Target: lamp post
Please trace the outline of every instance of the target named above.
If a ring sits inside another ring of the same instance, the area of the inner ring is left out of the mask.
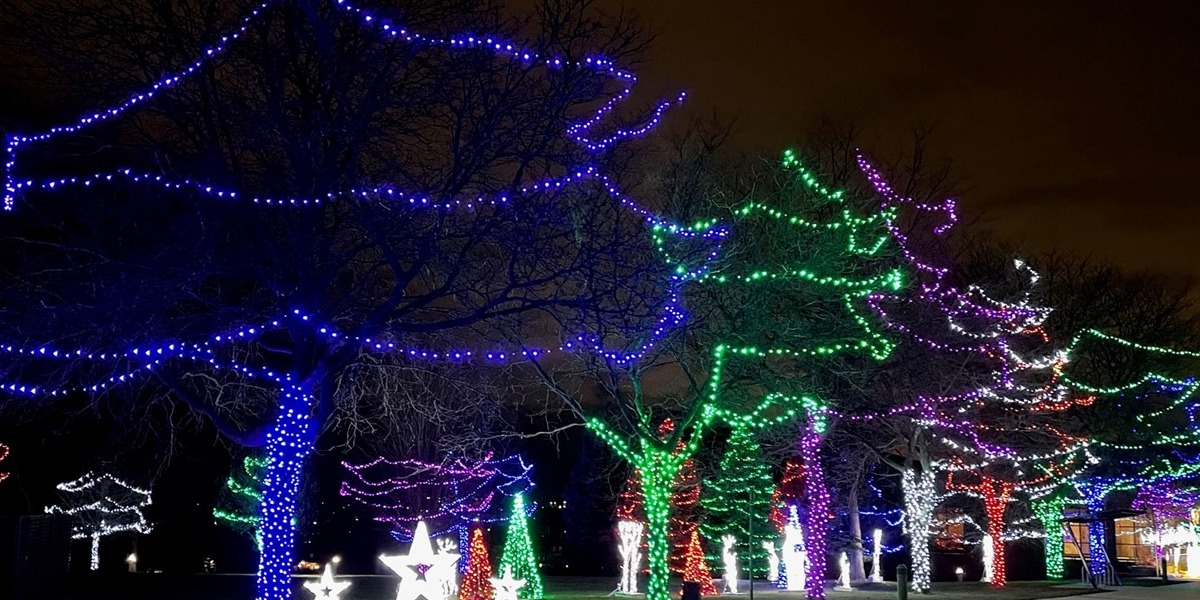
[[[754,596],[754,581],[752,568],[754,547],[753,546],[753,517],[754,495],[754,489],[751,485],[749,489],[749,502],[747,506],[747,546],[748,548],[746,569],[749,581],[748,585],[749,589],[749,599],[753,600]]]

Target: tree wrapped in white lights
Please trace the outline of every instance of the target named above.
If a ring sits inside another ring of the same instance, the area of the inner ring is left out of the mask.
[[[952,472],[946,487],[983,501],[995,547],[996,587],[1004,586],[1003,539],[1005,508],[1012,491],[1034,492],[1090,462],[1086,441],[1052,426],[1067,409],[1088,404],[1095,399],[1074,397],[1060,378],[1070,353],[1053,348],[1043,326],[1052,310],[1034,303],[1033,292],[1040,276],[1021,260],[1015,260],[1008,285],[1012,299],[996,300],[978,285],[955,285],[948,252],[928,252],[921,242],[942,245],[938,239],[957,223],[954,200],[933,201],[934,194],[916,198],[899,194],[872,165],[860,156],[859,166],[893,217],[887,225],[905,260],[917,276],[917,285],[898,293],[876,293],[867,298],[890,329],[904,334],[907,342],[898,353],[906,363],[893,377],[881,378],[879,396],[889,398],[888,404],[846,416],[871,431],[857,433],[861,439],[888,440],[877,448],[882,462],[900,472],[904,503],[904,533],[909,537],[914,589],[930,591],[929,543],[934,512],[941,497],[937,490],[941,474]]]
[[[101,537],[123,532],[147,533],[152,529],[141,510],[151,503],[151,492],[133,486],[107,474],[98,477],[90,472],[76,480],[59,484],[55,487],[62,492],[62,504],[49,506],[45,509],[47,513],[69,515],[72,519],[72,539],[91,539],[90,569],[95,570],[99,568],[99,541]]]
[[[794,505],[789,507],[789,515],[785,527],[782,554],[783,567],[777,582],[777,586],[792,591],[804,590],[806,586],[807,553],[802,528],[800,524],[797,510]]]
[[[738,574],[736,544],[737,540],[735,536],[728,534],[722,536],[722,553],[723,577],[726,592],[734,594],[738,594]]]
[[[619,539],[618,552],[621,558],[621,577],[618,592],[622,594],[638,594],[638,574],[641,569],[641,543],[644,526],[641,522],[629,520],[620,520],[618,524],[618,535]]]
[[[874,583],[880,583],[884,581],[881,572],[882,540],[882,529],[876,528],[873,533],[872,563],[871,572],[867,581]]]

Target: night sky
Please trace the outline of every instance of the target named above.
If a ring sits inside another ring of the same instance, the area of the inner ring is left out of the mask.
[[[822,115],[855,121],[864,129],[863,148],[885,157],[901,149],[914,125],[934,125],[934,149],[939,157],[953,159],[954,175],[967,186],[959,201],[967,219],[1034,250],[1056,248],[1109,258],[1133,270],[1145,268],[1173,276],[1200,277],[1194,232],[1200,213],[1193,182],[1200,160],[1200,4],[1181,2],[1042,2],[688,1],[625,2],[602,0],[606,11],[631,6],[660,34],[648,63],[639,69],[646,87],[666,93],[688,89],[691,115],[717,113],[738,119],[734,144],[770,155],[800,141]]]

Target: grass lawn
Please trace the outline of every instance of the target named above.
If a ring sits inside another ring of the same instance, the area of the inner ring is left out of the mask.
[[[254,600],[254,579],[252,575],[196,574],[143,574],[115,574],[82,578],[71,582],[66,588],[45,600],[93,600],[97,598],[120,598],[124,600]],[[1035,600],[1092,593],[1090,588],[1058,582],[1011,582],[1007,588],[996,590],[977,582],[963,583],[933,583],[933,595],[909,594],[912,600],[929,597],[945,600]],[[616,586],[616,578],[566,577],[548,577],[546,583],[548,600],[607,600]],[[353,584],[342,596],[342,600],[394,600],[398,579],[390,576],[374,575],[346,576]],[[895,583],[867,584],[853,591],[834,590],[830,581],[828,600],[895,600],[896,588]],[[763,582],[755,582],[755,596],[770,600],[803,600],[804,593],[781,591]],[[295,599],[307,600],[312,597],[300,584],[311,577],[297,577]],[[680,583],[673,581],[671,587],[674,597],[678,598]],[[748,592],[725,597],[749,600]],[[641,596],[633,596],[625,599],[636,600]]]

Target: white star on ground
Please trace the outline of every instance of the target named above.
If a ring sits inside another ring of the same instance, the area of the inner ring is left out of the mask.
[[[348,588],[352,583],[348,581],[335,581],[332,572],[331,565],[327,563],[320,580],[313,582],[307,582],[302,585],[314,595],[314,598],[321,598],[338,599],[340,594]]]
[[[435,554],[430,540],[427,526],[424,521],[419,521],[415,530],[408,555],[380,555],[380,560],[401,578],[397,591],[396,600],[415,600],[420,597],[429,600],[443,600],[444,596],[443,582],[449,577],[455,577],[454,566],[460,554],[448,552]]]
[[[510,565],[506,565],[501,577],[488,579],[493,584],[494,596],[494,600],[518,600],[517,590],[524,586],[527,580],[521,579],[513,579]]]

